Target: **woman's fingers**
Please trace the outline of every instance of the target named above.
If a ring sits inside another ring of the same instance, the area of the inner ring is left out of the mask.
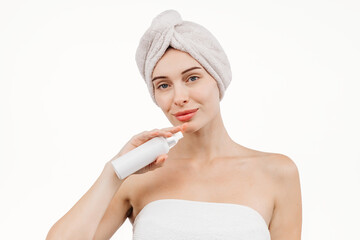
[[[163,137],[167,138],[180,131],[184,132],[185,127],[186,128],[187,124],[185,123],[180,125],[167,128],[159,129],[154,129],[150,131],[144,131],[132,137],[132,138],[120,151],[115,157],[119,157],[136,148],[155,137]],[[158,156],[155,160],[143,168],[137,171],[135,174],[140,174],[148,171],[155,168],[160,167],[162,166],[168,156],[167,154],[165,154]]]
[[[154,130],[150,132],[150,136],[155,137],[161,136],[165,137],[169,137],[178,132],[182,130],[183,129],[182,126],[176,126],[174,127],[166,128],[158,130]]]
[[[164,163],[168,156],[167,154],[163,154],[159,156],[158,157],[155,162],[156,165],[160,164],[161,165]]]
[[[170,137],[172,134],[166,131],[155,129],[156,130],[149,131],[145,131],[135,136],[135,139],[139,140],[139,145],[140,145],[149,140],[155,137],[163,136],[164,137]]]
[[[171,133],[175,133],[179,131],[183,131],[185,130],[187,125],[188,125],[188,123],[184,123],[182,124],[177,126],[166,128],[165,128],[162,130],[173,132]]]
[[[188,123],[185,123],[177,126],[166,128],[164,128],[160,130],[156,130],[154,134],[156,134],[161,135],[165,137],[169,137],[178,132],[181,131],[183,132],[186,128],[187,124]]]
[[[126,153],[150,140],[155,137],[162,137],[167,138],[180,131],[184,132],[187,126],[187,123],[184,123],[180,125],[167,128],[159,129],[154,129],[150,131],[145,131],[140,133],[136,135],[129,141],[128,145],[124,146],[122,150],[119,152],[122,154]]]

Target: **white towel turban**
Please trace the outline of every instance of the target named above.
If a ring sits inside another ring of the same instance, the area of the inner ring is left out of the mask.
[[[169,46],[188,53],[204,67],[207,71],[217,82],[220,94],[220,101],[223,97],[226,89],[230,83],[232,75],[230,65],[227,57],[221,46],[215,37],[206,29],[202,26],[196,23],[187,21],[183,21],[179,13],[174,10],[168,10],[161,13],[153,19],[151,25],[142,37],[136,52],[136,60],[139,70],[147,85],[153,101],[157,104],[155,99],[153,85],[151,79],[153,70],[156,64],[163,55]]]

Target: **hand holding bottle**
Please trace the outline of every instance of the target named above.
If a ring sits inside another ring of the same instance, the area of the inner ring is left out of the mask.
[[[167,153],[171,147],[175,145],[182,136],[180,130],[184,131],[186,127],[186,122],[184,124],[174,127],[160,129],[155,129],[151,131],[145,131],[132,137],[130,140],[111,161],[117,174],[120,179],[124,179],[131,174],[141,174],[155,169],[162,166],[167,157]],[[157,155],[160,151],[164,154]],[[156,138],[158,137],[164,137],[162,138]]]

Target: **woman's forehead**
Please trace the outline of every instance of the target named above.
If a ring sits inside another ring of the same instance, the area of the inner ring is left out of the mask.
[[[155,66],[153,72],[153,77],[156,77],[156,75],[161,75],[170,74],[175,72],[179,73],[183,72],[183,71],[193,67],[198,67],[202,69],[204,68],[190,55],[188,53],[173,49],[169,49],[162,57]]]

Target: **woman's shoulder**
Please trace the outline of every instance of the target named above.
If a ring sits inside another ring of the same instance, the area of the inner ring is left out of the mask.
[[[264,159],[264,163],[265,161],[267,168],[274,174],[272,175],[281,178],[285,177],[289,174],[293,174],[298,172],[298,169],[296,163],[288,156],[284,154],[278,153],[268,153]]]
[[[260,167],[265,171],[269,173],[273,177],[275,177],[275,179],[282,180],[290,175],[298,174],[298,169],[296,164],[290,157],[286,155],[281,153],[267,152],[246,148],[247,154],[252,161],[252,162],[256,163],[256,168]]]
[[[299,173],[298,168],[295,162],[288,156],[284,154],[278,153],[263,153],[259,159],[260,159],[262,165],[271,178],[276,182],[282,185],[283,183],[288,181],[292,181],[292,179],[298,179],[299,177]]]
[[[263,152],[255,150],[253,150],[257,152],[253,155],[255,155],[260,159],[267,163],[271,166],[280,167],[278,166],[287,167],[295,167],[296,165],[294,161],[288,156],[284,154],[280,153],[267,152]]]

